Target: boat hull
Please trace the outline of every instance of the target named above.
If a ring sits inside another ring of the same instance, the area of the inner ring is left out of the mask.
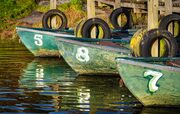
[[[117,58],[116,60],[119,73],[123,80],[125,84],[134,96],[145,106],[161,106],[165,107],[174,106],[180,106],[180,82],[179,84],[180,76],[180,68],[178,67],[172,67],[163,65],[146,63],[142,62]]]
[[[59,36],[60,37],[65,37],[69,36],[70,37],[75,37],[72,35],[68,35],[59,33],[52,30],[47,30],[42,28],[42,29],[29,28],[21,27],[16,27],[16,29],[21,41],[32,54],[37,57],[55,57],[60,56],[58,50],[57,46],[55,42],[55,37]]]
[[[107,46],[97,45],[97,42],[93,42],[93,43],[83,41],[83,42],[73,40],[58,38],[57,41],[58,48],[60,53],[68,64],[72,67],[72,69],[78,73],[80,75],[86,74],[87,75],[103,75],[118,74],[116,67],[115,57],[122,56],[120,57],[125,57],[130,56],[130,52],[128,49],[120,48],[112,48]],[[94,39],[90,39],[88,40],[92,40]]]

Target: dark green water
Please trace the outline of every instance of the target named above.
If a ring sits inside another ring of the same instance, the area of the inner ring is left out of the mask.
[[[55,58],[34,58],[31,53],[26,50],[22,44],[12,43],[0,42],[0,112],[27,113],[47,113],[51,112],[52,114],[56,113],[65,114],[105,114],[130,114],[134,113],[149,114],[177,114],[180,110],[176,108],[143,108],[136,98],[130,93],[126,87],[119,87],[121,86],[119,82],[120,78],[111,76],[106,77],[100,76],[79,76],[67,65],[63,59]]]

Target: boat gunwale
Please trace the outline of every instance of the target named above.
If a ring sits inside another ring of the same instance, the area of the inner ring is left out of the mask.
[[[150,63],[146,63],[149,61],[144,62],[142,61],[138,61],[143,58],[137,59],[124,58],[118,57],[120,58],[116,58],[117,65],[118,63],[119,62],[123,64],[127,64],[141,67],[151,68],[151,69],[166,70],[176,72],[180,72],[180,68],[178,67],[171,66],[165,65],[156,64]],[[174,60],[180,60],[180,58],[173,58],[175,59],[171,59]],[[164,61],[160,61],[158,62],[162,62]],[[169,60],[171,60],[170,57]]]
[[[69,38],[79,38],[79,40],[82,39],[81,37],[75,37],[77,36],[70,34],[66,34],[69,32],[65,31],[59,31],[50,29],[38,28],[31,28],[19,26],[17,26],[16,29],[18,31],[24,31],[38,33],[47,35],[51,35],[56,37]],[[104,40],[111,41],[112,39],[116,42],[129,44],[129,41],[127,40],[121,40],[123,39],[127,39],[132,37],[119,37],[118,39],[113,39],[114,38],[113,37],[110,39],[106,39],[108,38],[104,39]],[[103,39],[92,39],[95,41],[92,41],[93,42],[102,40]],[[83,38],[84,39],[86,40],[87,39],[87,40],[91,38]],[[89,41],[91,42],[90,40]]]
[[[59,42],[64,42],[73,44],[82,46],[94,48],[101,49],[109,51],[113,51],[121,53],[125,54],[123,53],[126,53],[127,55],[131,55],[131,53],[130,49],[129,49],[125,47],[118,48],[118,47],[109,46],[94,44],[90,44],[85,42],[77,41],[71,39],[57,38],[56,37],[56,41]],[[95,39],[97,40],[93,39],[96,40],[93,42],[105,41],[109,41],[113,42],[113,39],[109,40],[111,39],[103,39],[99,40]]]
[[[38,29],[40,30],[37,29],[29,28],[20,27],[16,27],[16,30],[19,31],[23,31],[32,32],[40,34],[53,35],[53,36],[66,37],[71,37],[72,38],[73,37],[74,39],[75,35],[73,35],[65,34],[67,32],[62,31],[64,32],[51,31],[53,30],[48,29],[44,29],[44,32],[42,28],[42,30]],[[62,34],[63,32],[64,34]],[[48,32],[48,30],[49,30],[49,31]]]

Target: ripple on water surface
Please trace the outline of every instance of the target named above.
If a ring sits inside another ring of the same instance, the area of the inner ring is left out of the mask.
[[[17,46],[12,45],[0,46],[0,112],[32,112],[37,113],[50,112],[54,114],[55,112],[64,114],[73,113],[81,113],[80,110],[84,114],[90,111],[92,114],[97,112],[100,114],[109,113],[113,114],[126,113],[138,113],[140,112],[145,114],[149,112],[169,112],[164,109],[146,109],[141,110],[141,105],[128,90],[126,87],[120,87],[119,83],[120,77],[104,76],[78,76],[66,63],[63,59],[55,58],[34,58],[30,52],[24,48],[22,44],[18,44]]]

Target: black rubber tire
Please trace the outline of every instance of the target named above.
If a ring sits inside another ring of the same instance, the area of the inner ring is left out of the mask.
[[[112,14],[111,12],[109,19],[110,17],[110,21],[115,29],[124,29],[122,30],[127,29],[131,29],[132,27],[132,22],[133,24],[132,19],[130,9],[124,8],[118,8],[114,10],[113,10]],[[127,19],[127,23],[123,26],[121,27],[120,25],[119,27],[118,20],[117,21],[118,17],[122,14],[124,14],[125,15]]]
[[[62,22],[62,24],[56,29],[59,30],[63,28],[67,28],[67,18],[65,14],[61,11],[56,9],[51,9],[53,10],[50,10],[44,14],[42,20],[42,24],[43,28],[45,28],[52,29],[51,24],[49,27],[48,23],[48,19],[56,15],[59,16]]]
[[[103,33],[103,38],[110,38],[111,37],[111,33],[110,28],[107,23],[103,20],[99,18],[91,18],[89,19],[83,24],[82,29],[82,37],[85,38],[91,38],[91,32],[94,26],[99,26],[102,28],[104,35]]]
[[[171,14],[169,15],[168,15],[162,18],[159,25],[159,29],[166,30],[168,30],[168,27],[170,23],[174,21],[178,21],[179,25],[180,28],[180,15],[176,14]],[[174,38],[180,37],[180,29],[179,27],[179,33],[178,31],[179,34]]]
[[[144,34],[143,38],[140,43],[140,56],[145,57],[151,57],[151,48],[154,42],[155,41],[159,38],[163,38],[161,37],[165,38],[166,43],[168,44],[167,47],[168,52],[165,52],[168,54],[165,56],[169,57],[173,57],[176,56],[178,48],[178,46],[176,40],[171,33],[166,30],[157,29],[153,29],[148,31]]]

